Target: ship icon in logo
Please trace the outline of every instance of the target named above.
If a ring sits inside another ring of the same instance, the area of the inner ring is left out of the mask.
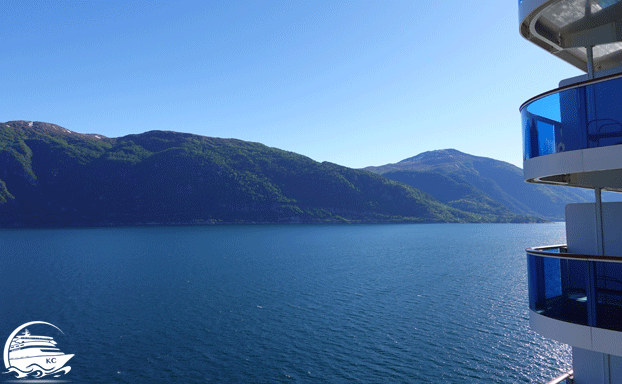
[[[3,357],[7,373],[14,373],[18,379],[27,377],[40,378],[47,376],[58,377],[67,373],[71,370],[71,367],[64,365],[75,355],[63,353],[58,347],[52,336],[32,335],[26,327],[37,324],[44,324],[55,328],[62,333],[60,329],[52,324],[39,321],[24,324],[16,329],[9,337],[5,345]]]

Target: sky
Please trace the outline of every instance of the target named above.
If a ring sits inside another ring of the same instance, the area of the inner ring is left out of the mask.
[[[256,142],[353,168],[391,164],[426,151],[449,148],[506,161],[523,168],[519,106],[530,97],[557,87],[560,80],[583,73],[522,38],[518,31],[518,0],[450,1],[361,1],[181,1],[5,1],[1,2],[0,54],[0,122],[15,120],[41,121],[60,125],[73,131],[115,137],[155,130],[167,130]]]

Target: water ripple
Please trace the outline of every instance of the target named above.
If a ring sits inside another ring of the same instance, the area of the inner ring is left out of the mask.
[[[11,314],[0,325],[0,335],[8,335],[17,325],[39,318],[61,326],[72,343],[62,348],[77,356],[68,377],[78,382],[166,382],[343,383],[429,382],[452,383],[542,383],[569,367],[569,347],[542,338],[528,329],[525,246],[564,242],[563,225],[446,225],[211,227],[1,231],[0,308],[11,308]]]

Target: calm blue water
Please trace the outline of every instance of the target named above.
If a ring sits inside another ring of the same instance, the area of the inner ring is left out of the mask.
[[[543,339],[528,329],[525,247],[565,242],[564,224],[444,224],[440,225],[252,226],[18,230],[0,230],[0,347],[17,326],[36,319],[57,325],[66,335],[57,340],[63,352],[76,354],[69,364],[73,369],[63,378],[74,382],[123,383],[181,382],[258,383],[542,383],[569,367],[570,354],[567,347]]]

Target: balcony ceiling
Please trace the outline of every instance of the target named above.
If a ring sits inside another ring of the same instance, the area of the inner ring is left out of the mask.
[[[526,38],[564,60],[587,72],[587,56],[585,47],[593,46],[594,67],[596,71],[608,69],[622,64],[622,0],[560,0],[547,2],[542,6],[534,10],[521,24],[521,34]]]

